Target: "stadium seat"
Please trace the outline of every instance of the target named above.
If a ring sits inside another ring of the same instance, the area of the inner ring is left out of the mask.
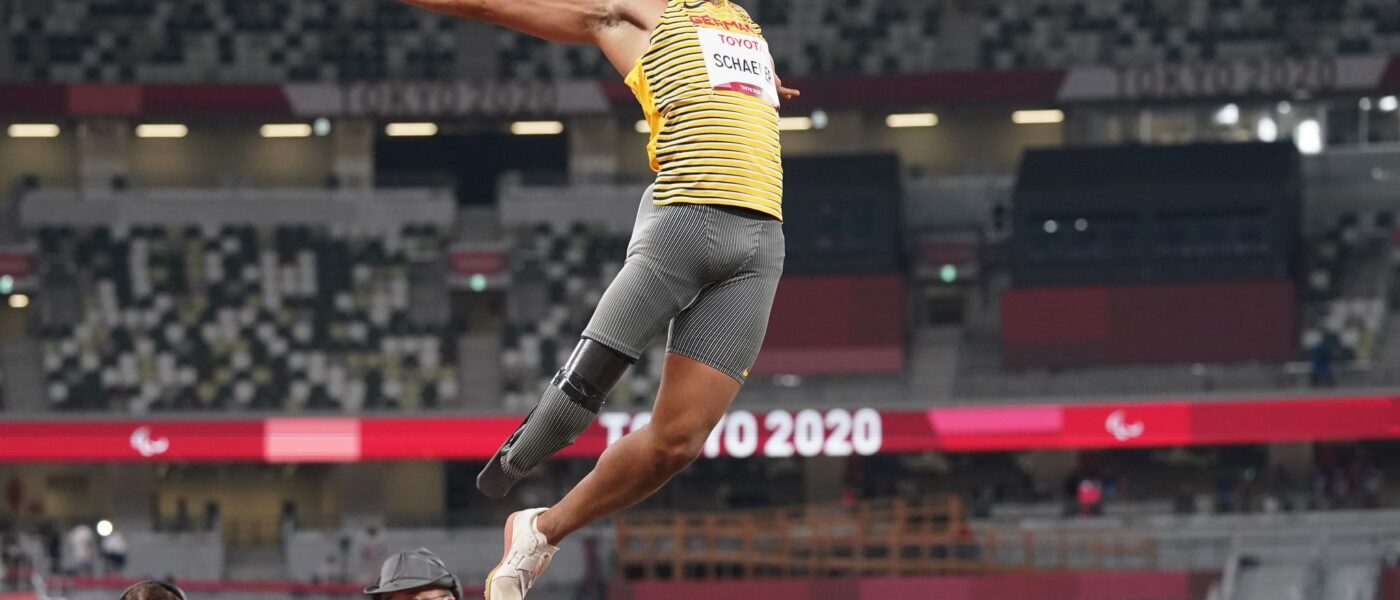
[[[457,395],[453,338],[449,331],[415,322],[409,310],[408,257],[442,250],[442,236],[433,228],[409,227],[405,231],[375,234],[298,226],[263,228],[244,226],[166,228],[140,226],[84,229],[47,228],[39,232],[43,261],[75,270],[84,305],[80,321],[52,324],[46,329],[43,362],[48,378],[49,399],[56,408],[76,410],[227,410],[346,411],[431,408]]]

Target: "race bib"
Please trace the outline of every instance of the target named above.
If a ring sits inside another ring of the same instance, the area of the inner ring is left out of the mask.
[[[767,42],[762,37],[733,33],[702,27],[697,29],[702,49],[705,55],[709,79],[713,89],[736,91],[756,97],[776,107],[780,105],[773,65]]]

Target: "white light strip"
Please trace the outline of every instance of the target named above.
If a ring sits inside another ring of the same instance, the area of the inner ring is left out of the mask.
[[[886,121],[887,127],[894,128],[925,128],[938,126],[939,120],[938,116],[934,113],[908,113],[906,114],[891,114],[887,116]]]
[[[782,117],[779,121],[779,129],[782,131],[804,131],[812,129],[812,120],[808,117]]]
[[[564,130],[564,124],[559,121],[520,121],[511,123],[510,130],[513,135],[556,135],[561,134]]]
[[[387,125],[385,131],[386,135],[393,137],[422,137],[433,136],[437,134],[439,129],[435,123],[427,122],[420,122],[414,123],[391,123]]]
[[[1015,111],[1012,116],[1013,122],[1017,124],[1053,124],[1062,123],[1065,118],[1063,111],[1056,109],[1049,109],[1047,110],[1023,110]]]
[[[13,124],[8,127],[8,136],[12,138],[51,138],[58,137],[61,132],[60,126],[54,124]]]
[[[260,131],[260,135],[265,138],[299,138],[310,137],[313,132],[312,126],[308,124],[296,123],[290,124],[266,124],[261,126]]]
[[[183,138],[188,135],[188,126],[181,124],[143,124],[137,126],[136,131],[137,138],[164,138],[168,139]]]

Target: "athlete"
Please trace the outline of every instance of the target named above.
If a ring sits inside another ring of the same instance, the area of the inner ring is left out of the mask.
[[[574,441],[594,420],[615,384],[657,334],[669,325],[668,350],[650,424],[622,438],[603,453],[593,471],[553,507],[521,511],[507,518],[503,559],[487,578],[486,597],[495,600],[522,599],[548,564],[562,539],[585,525],[644,500],[693,461],[737,394],[759,352],[784,260],[782,221],[782,172],[778,120],[779,103],[800,93],[781,85],[761,29],[742,7],[727,0],[404,0],[427,9],[489,22],[552,41],[598,45],[638,98],[650,128],[648,153],[657,181],[644,193],[623,268],[605,293],[572,356],[553,379],[540,402],[479,475],[478,489],[497,499],[551,455]]]

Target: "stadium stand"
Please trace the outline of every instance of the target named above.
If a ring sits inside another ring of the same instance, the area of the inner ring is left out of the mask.
[[[1319,344],[1326,344],[1338,360],[1372,361],[1376,358],[1375,354],[1389,309],[1386,298],[1393,276],[1391,257],[1395,250],[1395,226],[1391,212],[1363,216],[1349,215],[1310,243],[1306,295],[1312,302],[1306,307],[1310,322],[1306,324],[1300,346],[1305,353],[1310,352]]]
[[[431,80],[465,77],[514,79],[611,77],[611,66],[596,49],[554,45],[521,34],[492,30],[392,2],[313,0],[288,4],[226,0],[193,4],[171,0],[58,0],[54,2],[14,2],[5,17],[6,56],[0,55],[0,77],[21,81],[92,82],[273,82]],[[1276,2],[1265,0],[1044,0],[992,3],[923,2],[911,0],[751,0],[744,5],[765,26],[779,71],[799,76],[832,73],[915,73],[976,68],[1008,69],[1189,61],[1239,57],[1383,54],[1400,51],[1400,10],[1384,0],[1346,0],[1342,2]]]
[[[8,78],[65,82],[114,82],[375,80],[393,78],[437,79],[458,75],[459,58],[469,51],[454,46],[462,22],[397,3],[316,1],[292,3],[222,1],[196,4],[161,0],[87,2],[82,0],[65,0],[53,3],[17,2],[6,16],[6,30]]]
[[[1182,3],[1159,0],[1030,2],[995,3],[987,8],[982,32],[981,65],[990,68],[1058,67],[1083,64],[1130,64],[1152,62],[1177,62],[1253,56],[1302,56],[1388,53],[1400,48],[1400,12],[1393,4],[1377,0],[1348,0],[1340,2],[1274,2],[1266,0],[1190,0]]]
[[[361,410],[430,408],[457,394],[452,335],[443,328],[417,322],[409,315],[409,257],[435,257],[443,251],[442,233],[429,226],[410,226],[401,231],[373,233],[299,226],[225,226],[220,228],[139,226],[103,228],[45,227],[38,232],[48,289],[73,291],[72,321],[55,320],[46,327],[43,358],[52,405],[65,410]]]
[[[342,2],[323,0],[288,4],[227,0],[195,4],[164,0],[84,2],[79,0],[61,0],[55,3],[16,3],[5,19],[11,60],[0,59],[0,73],[11,79],[70,82],[281,81],[350,81],[447,79],[466,74],[507,78],[598,77],[610,74],[611,68],[599,51],[577,47],[552,46],[525,35],[491,30],[396,3],[361,0]],[[792,73],[926,71],[936,66],[943,3],[889,0],[803,2],[801,6],[787,0],[751,2],[748,8],[769,27],[780,68]]]

